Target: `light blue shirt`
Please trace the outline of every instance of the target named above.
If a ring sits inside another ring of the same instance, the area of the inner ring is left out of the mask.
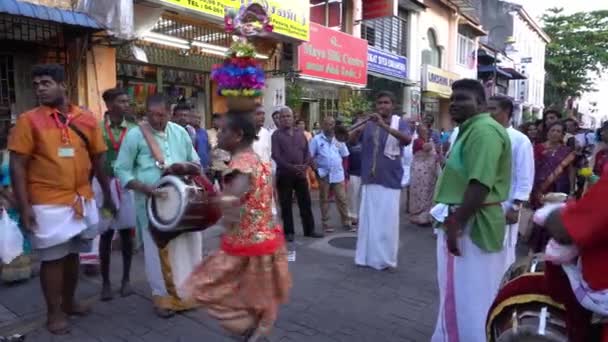
[[[345,178],[343,166],[343,158],[349,156],[349,152],[348,149],[344,143],[337,141],[333,136],[330,140],[324,133],[320,133],[315,135],[309,144],[309,148],[311,156],[314,160],[317,166],[319,176],[322,178],[328,177],[331,184],[339,183],[343,182]]]

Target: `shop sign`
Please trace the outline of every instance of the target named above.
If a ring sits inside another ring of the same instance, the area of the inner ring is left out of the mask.
[[[268,11],[274,28],[273,32],[284,36],[304,41],[309,40],[309,18],[310,6],[308,1],[302,0],[268,0]],[[173,6],[190,10],[218,19],[223,20],[226,7],[240,8],[242,3],[248,3],[253,2],[250,0],[160,0],[161,2],[169,4]]]
[[[407,57],[401,56],[387,52],[371,47],[368,48],[368,72],[371,72],[404,80],[407,79],[408,74],[407,69]]]
[[[433,92],[445,96],[450,96],[452,92],[451,86],[453,82],[459,79],[461,77],[459,75],[430,65],[423,65],[422,84],[422,90],[424,91]]]
[[[368,20],[386,17],[392,16],[396,15],[396,4],[395,0],[366,0],[362,2],[362,20]]]
[[[367,71],[368,45],[367,41],[320,25],[315,23],[311,23],[310,28],[310,38],[309,42],[301,44],[298,48],[298,69],[301,75],[307,76],[360,86],[365,86],[367,83]]]

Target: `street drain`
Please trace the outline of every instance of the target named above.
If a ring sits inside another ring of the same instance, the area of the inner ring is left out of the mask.
[[[355,250],[356,248],[356,244],[357,238],[355,237],[335,237],[337,238],[333,238],[328,241],[329,245],[333,246],[333,247],[342,249]]]

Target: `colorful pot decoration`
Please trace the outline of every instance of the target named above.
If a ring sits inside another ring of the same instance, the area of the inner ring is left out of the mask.
[[[272,27],[267,12],[267,3],[263,1],[242,6],[238,12],[230,8],[226,9],[225,23],[226,31],[235,34],[234,41],[227,53],[226,58],[223,63],[213,67],[211,77],[218,85],[218,94],[227,98],[228,107],[233,110],[246,111],[255,109],[255,99],[261,96],[265,83],[265,73],[261,65],[255,58],[256,54],[254,46],[248,41],[246,37],[259,36],[272,31]]]

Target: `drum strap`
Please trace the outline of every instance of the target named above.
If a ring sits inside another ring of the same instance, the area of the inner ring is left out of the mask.
[[[165,164],[164,155],[163,155],[157,142],[153,136],[152,129],[148,122],[144,122],[139,125],[139,127],[149,148],[153,158],[155,159],[156,163],[159,168],[164,168]]]

